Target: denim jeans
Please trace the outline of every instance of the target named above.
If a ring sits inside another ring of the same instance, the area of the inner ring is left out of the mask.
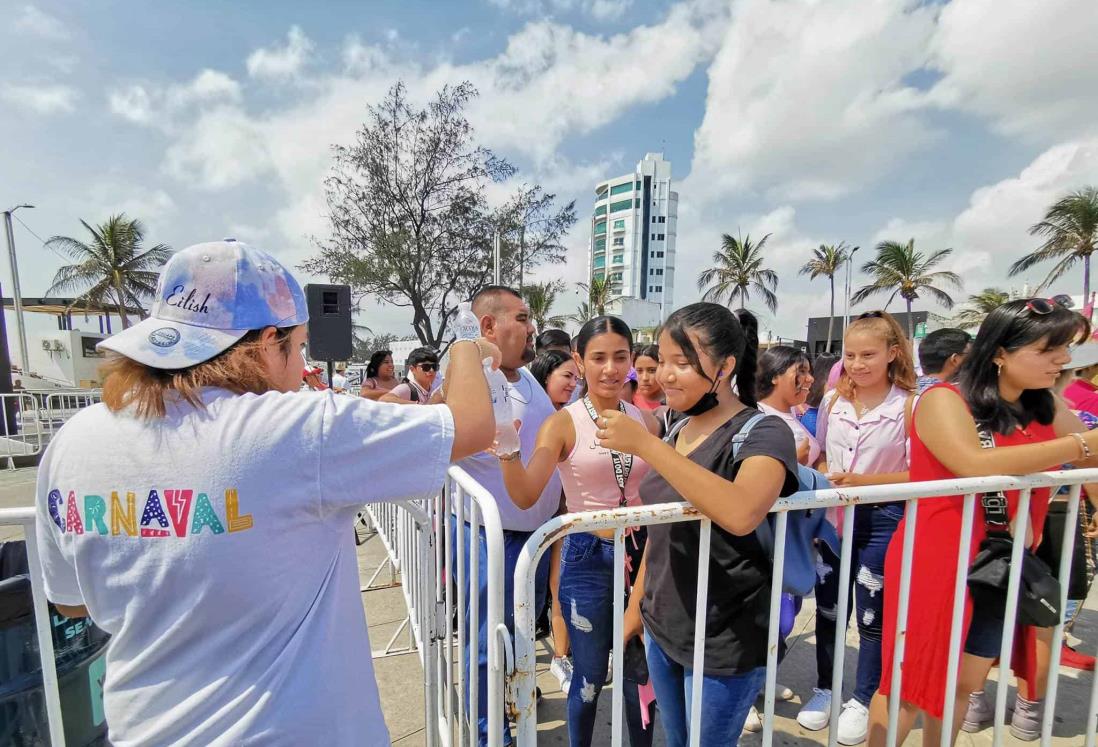
[[[704,747],[721,747],[737,744],[749,711],[765,681],[765,666],[743,674],[720,676],[704,675],[702,687],[701,727],[700,744]],[[645,640],[650,677],[655,691],[667,747],[685,747],[689,744],[690,717],[693,681],[693,671],[669,658],[656,642],[645,632]]]
[[[569,743],[573,747],[587,747],[591,744],[599,697],[607,675],[608,657],[613,645],[613,606],[614,542],[589,533],[574,533],[566,536],[563,541],[559,587],[560,602],[568,631],[573,663],[573,676],[567,699]],[[639,697],[636,684],[627,680],[622,683],[624,713],[632,747],[648,747],[652,740],[652,728],[644,729],[641,722]],[[625,542],[634,574],[639,565],[643,544],[634,544],[631,536]]]
[[[487,549],[484,530],[482,526],[479,531],[479,547],[478,575],[475,598],[478,602],[478,621],[477,652],[475,658],[471,650],[472,638],[466,629],[465,672],[465,702],[469,704],[469,663],[475,659],[479,664],[478,685],[478,744],[487,745],[488,718],[487,713],[488,691],[487,606]],[[504,623],[514,638],[514,572],[520,552],[531,533],[505,530],[503,534],[504,554]],[[540,609],[544,603],[547,591],[550,553],[546,552],[540,560],[535,576],[535,609]],[[469,559],[470,541],[470,527],[467,523],[463,526],[466,570],[465,603],[466,625],[471,618],[471,602],[473,598],[469,589],[471,564]],[[506,716],[503,720],[503,744],[510,744],[512,739]],[[451,557],[456,559],[457,545],[455,528],[451,535]],[[455,560],[451,571],[456,587],[457,577],[457,565]]]
[[[881,674],[881,644],[884,598],[883,594],[884,566],[888,545],[903,514],[903,504],[877,504],[845,509],[855,511],[851,567],[851,576],[845,582],[853,588],[853,604],[848,604],[848,619],[851,610],[856,609],[860,642],[853,698],[867,707],[878,687]],[[840,560],[823,542],[819,546],[819,558],[815,591],[817,604],[816,632],[817,688],[831,689],[834,659]],[[843,620],[844,630],[848,620]]]

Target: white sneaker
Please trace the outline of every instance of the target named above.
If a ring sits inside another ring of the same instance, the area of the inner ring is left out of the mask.
[[[857,700],[852,698],[844,704],[838,722],[837,741],[844,745],[856,745],[865,741],[868,727],[868,709]]]
[[[754,733],[761,731],[763,728],[763,724],[761,716],[757,708],[753,705],[752,705],[746,719],[743,729],[744,731]]]
[[[780,683],[776,683],[775,694],[776,692],[776,700],[785,702],[793,699],[795,694],[792,689]]]
[[[557,679],[560,684],[560,689],[563,694],[567,695],[569,690],[573,674],[573,667],[572,660],[567,657],[553,657],[550,666],[550,673]]]
[[[813,688],[814,694],[810,700],[799,710],[796,720],[801,726],[811,731],[818,731],[826,728],[829,722],[832,696],[831,689]]]

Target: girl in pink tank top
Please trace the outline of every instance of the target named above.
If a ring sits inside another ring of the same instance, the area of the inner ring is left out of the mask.
[[[599,447],[595,434],[600,411],[616,409],[645,424],[653,434],[659,434],[659,425],[652,415],[622,401],[620,395],[632,364],[632,336],[629,327],[619,318],[602,316],[585,323],[578,336],[576,362],[585,381],[585,395],[546,420],[539,431],[535,450],[525,466],[518,457],[501,461],[501,470],[512,501],[522,509],[534,504],[555,470],[559,471],[569,512],[609,509],[641,503],[638,488],[649,467],[641,458]],[[612,646],[613,618],[613,531],[601,535],[594,533],[575,533],[565,536],[561,556],[559,592],[573,657],[572,677],[568,692],[568,725],[570,745],[591,745],[599,694],[605,682],[607,662]],[[641,707],[641,694],[634,682],[623,688],[630,742],[633,747],[647,747],[651,744],[650,709]],[[645,533],[636,531],[626,538],[626,564],[630,588],[643,552]],[[626,650],[626,661],[638,654]],[[643,646],[638,657],[643,660]]]

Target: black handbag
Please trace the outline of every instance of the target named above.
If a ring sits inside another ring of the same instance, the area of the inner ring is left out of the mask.
[[[999,619],[1005,619],[1006,599],[1011,563],[1013,539],[1010,535],[1006,496],[1001,491],[982,495],[980,499],[984,512],[987,535],[981,543],[968,575],[968,587],[975,606],[983,613]],[[1060,584],[1047,565],[1028,548],[1023,550],[1016,622],[1037,627],[1054,627],[1062,618]],[[979,434],[982,448],[994,448],[994,438],[988,430],[981,428]]]

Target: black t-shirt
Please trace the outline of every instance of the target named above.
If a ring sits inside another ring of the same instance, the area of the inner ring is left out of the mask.
[[[772,563],[753,533],[741,538],[712,524],[706,630],[705,674],[720,676],[743,673],[765,665]],[[645,628],[672,660],[692,668],[700,522],[686,522],[650,526],[642,612]],[[796,446],[791,430],[779,417],[769,416],[755,424],[733,462],[732,439],[758,410],[747,408],[722,425],[688,455],[690,460],[726,479],[733,481],[741,461],[753,456],[769,456],[781,462],[788,472],[781,493],[782,497],[798,491]],[[645,505],[684,501],[683,497],[652,469],[640,484],[640,494]]]

